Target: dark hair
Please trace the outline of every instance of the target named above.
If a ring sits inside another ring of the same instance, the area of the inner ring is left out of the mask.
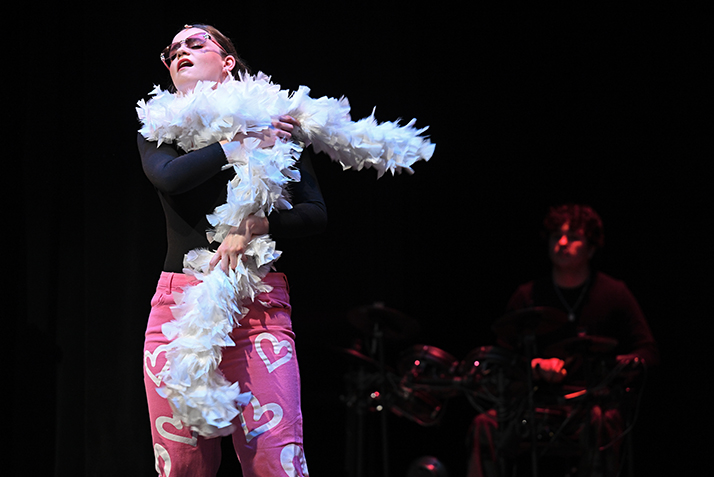
[[[565,204],[559,206],[551,207],[543,222],[544,234],[545,237],[560,229],[565,222],[569,223],[571,228],[575,230],[582,230],[590,245],[600,248],[604,245],[604,233],[602,221],[598,214],[588,205],[574,204]]]
[[[215,41],[223,48],[227,55],[232,56],[236,59],[236,67],[231,72],[234,78],[239,79],[240,73],[251,73],[250,67],[247,64],[238,54],[235,47],[230,39],[213,26],[204,24],[186,24],[183,29],[195,28],[203,30],[210,34],[214,41]]]

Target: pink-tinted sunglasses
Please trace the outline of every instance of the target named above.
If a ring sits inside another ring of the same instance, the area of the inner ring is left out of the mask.
[[[167,46],[162,52],[160,56],[161,60],[167,68],[170,68],[171,63],[176,57],[181,46],[185,44],[190,49],[201,49],[208,41],[212,41],[215,44],[225,53],[227,53],[223,47],[215,41],[209,33],[203,32],[191,36]]]

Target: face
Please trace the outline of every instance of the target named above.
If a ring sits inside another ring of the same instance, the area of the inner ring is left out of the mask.
[[[590,259],[594,253],[595,248],[590,245],[587,240],[582,229],[578,230],[570,230],[570,224],[566,222],[562,225],[560,229],[551,234],[549,240],[549,256],[554,266],[566,269],[575,269],[587,267]]]
[[[236,64],[235,58],[231,56],[226,56],[218,44],[211,40],[207,40],[203,45],[195,45],[191,47],[185,42],[179,45],[174,58],[169,67],[171,78],[177,90],[184,93],[191,92],[198,81],[205,81],[220,82],[225,79]],[[172,45],[193,36],[205,34],[204,30],[196,28],[190,28],[182,31],[173,38]]]

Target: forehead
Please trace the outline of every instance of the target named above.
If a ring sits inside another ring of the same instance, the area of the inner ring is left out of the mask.
[[[190,29],[185,29],[181,31],[173,38],[172,43],[175,43],[196,34],[203,33],[207,33],[203,30],[198,28],[188,28]]]

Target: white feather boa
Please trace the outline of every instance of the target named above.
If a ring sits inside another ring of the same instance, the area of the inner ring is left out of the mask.
[[[272,118],[286,113],[300,121],[301,127],[293,136],[302,143],[311,143],[317,152],[324,152],[347,169],[376,168],[379,177],[386,172],[413,172],[411,166],[417,161],[430,159],[436,146],[420,135],[427,129],[414,129],[415,119],[404,126],[391,122],[378,124],[373,115],[355,122],[350,120],[348,99],[311,98],[307,86],[291,93],[272,83],[269,77],[260,74],[255,76],[245,75],[238,81],[231,78],[220,84],[208,82],[199,83],[190,94],[173,94],[155,87],[148,102],[138,101],[137,113],[142,124],[140,132],[149,141],[173,143],[188,152],[222,140],[230,140],[238,133],[260,131],[270,127]],[[176,417],[202,436],[213,437],[233,433],[232,421],[238,414],[238,407],[249,403],[250,393],[240,393],[239,383],[229,383],[218,370],[224,346],[234,346],[229,334],[247,311],[243,304],[254,301],[260,293],[270,291],[271,287],[261,281],[281,254],[267,234],[253,239],[244,254],[249,258],[227,274],[217,268],[210,272],[207,266],[214,252],[193,249],[184,259],[185,272],[193,274],[200,282],[186,289],[172,310],[175,320],[164,325],[162,331],[171,342],[167,347],[167,366],[161,374],[163,385],[159,392],[169,400]],[[300,181],[299,172],[293,168],[303,148],[297,144],[278,142],[271,148],[258,148],[258,140],[251,138],[229,146],[227,167],[235,169],[235,178],[228,183],[227,202],[215,209],[207,218],[214,228],[208,234],[210,241],[222,241],[232,226],[238,226],[250,213],[265,217],[274,209],[286,209],[291,207],[284,191],[289,181]]]

